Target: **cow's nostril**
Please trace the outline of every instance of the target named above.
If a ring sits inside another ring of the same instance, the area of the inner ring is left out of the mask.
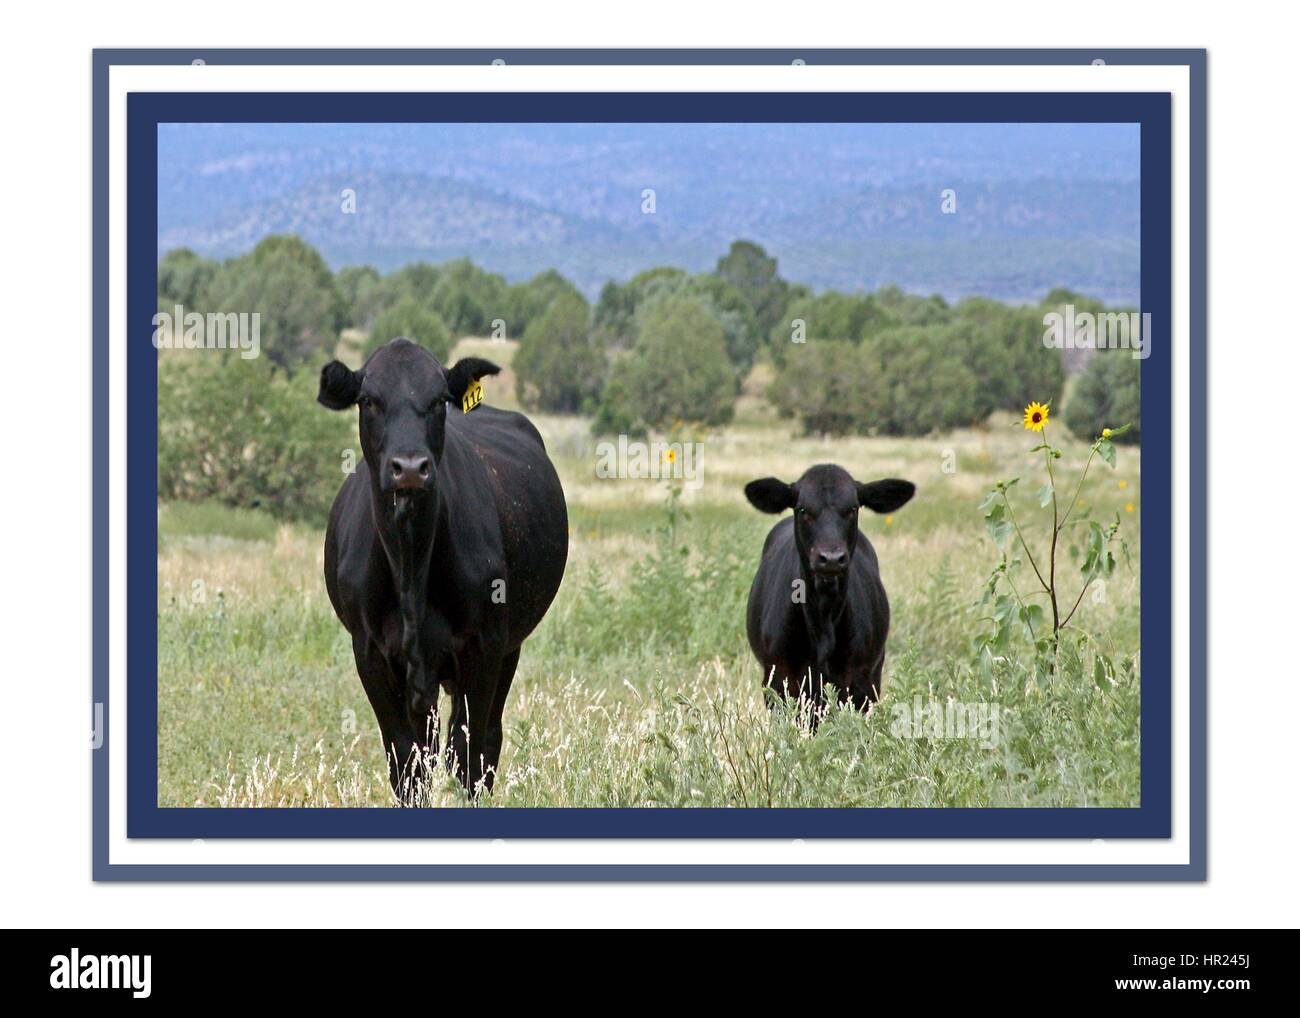
[[[426,458],[421,460],[418,467],[419,473],[422,478],[426,478],[429,476],[430,466],[430,460]]]

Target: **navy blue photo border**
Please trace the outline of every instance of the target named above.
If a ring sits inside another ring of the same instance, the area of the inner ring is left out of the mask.
[[[1160,582],[1142,601],[1142,799],[1137,809],[839,810],[253,810],[159,809],[156,804],[156,464],[156,363],[153,348],[134,341],[151,327],[156,295],[156,129],[159,122],[247,121],[618,122],[924,122],[1137,122],[1142,128],[1142,310],[1153,313],[1154,351],[1144,368],[1143,511],[1148,520],[1170,519],[1171,97],[1160,93],[754,94],[289,94],[137,93],[128,99],[128,446],[146,454],[128,456],[128,837],[713,837],[963,837],[1168,838],[1171,824],[1170,542],[1144,541],[1142,583]],[[1193,858],[1185,866],[679,866],[269,866],[109,867],[106,854],[107,753],[95,753],[96,875],[103,878],[424,879],[816,879],[1101,878],[1101,874],[1196,880],[1204,875],[1204,658],[1193,636]],[[1128,59],[1133,63],[1188,63],[1201,113],[1193,116],[1193,535],[1193,634],[1204,616],[1203,559],[1203,178],[1204,53],[1163,54],[1163,59]],[[102,102],[107,62],[181,63],[177,59],[119,60],[111,50],[96,53],[96,297],[106,292],[106,156]],[[636,51],[622,63],[767,63],[767,58],[720,60],[712,53],[691,50],[691,60],[647,59]],[[96,610],[95,702],[107,710],[100,648],[106,648],[105,621]],[[234,50],[253,63],[330,62],[330,55],[311,50],[319,59],[282,60],[282,53]],[[106,387],[106,327],[96,320],[96,383]],[[96,512],[96,582],[104,584],[105,513]],[[823,63],[927,62],[916,57],[875,60],[864,50]],[[990,50],[968,60],[950,52],[936,63],[1004,63]],[[96,508],[103,508],[106,461],[96,455]],[[599,51],[583,51],[584,59],[518,59],[517,63],[590,63]],[[96,422],[106,421],[106,394],[96,391]],[[429,54],[413,63],[476,63]]]

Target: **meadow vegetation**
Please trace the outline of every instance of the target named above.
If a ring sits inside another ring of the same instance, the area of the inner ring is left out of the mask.
[[[981,593],[1000,552],[983,525],[979,501],[999,479],[1033,470],[1038,461],[1016,416],[998,411],[982,425],[921,435],[822,437],[778,416],[767,397],[775,369],[761,362],[748,377],[725,427],[694,426],[675,437],[702,441],[702,484],[595,477],[596,437],[586,416],[533,412],[565,485],[572,543],[565,580],[554,606],[525,648],[505,716],[506,739],[496,791],[471,803],[451,780],[427,789],[428,804],[450,806],[1132,806],[1139,802],[1139,483],[1137,450],[1121,449],[1115,470],[1093,468],[1078,499],[1101,520],[1120,513],[1133,559],[1088,595],[1051,675],[1037,667],[1035,646],[1013,632],[994,657],[979,654],[989,612]],[[392,801],[374,719],[356,676],[348,636],[332,612],[323,586],[320,523],[208,500],[167,500],[159,509],[159,794],[161,806],[390,806]],[[894,613],[883,700],[868,716],[834,709],[813,734],[805,706],[766,707],[742,625],[745,600],[770,519],[749,508],[741,492],[745,481],[770,474],[792,480],[812,463],[837,461],[861,479],[898,475],[918,484],[917,498],[893,517],[862,516],[878,554]],[[899,730],[900,709],[934,711],[950,704],[993,704],[997,728],[954,739],[940,730]],[[512,343],[464,339],[451,357],[474,353],[507,365],[506,377],[487,380],[487,401],[516,406]],[[1058,433],[1062,469],[1082,467],[1089,445]],[[1031,484],[1009,491],[1017,513],[1029,521],[1042,511]],[[342,480],[336,457],[328,465],[331,486]],[[1067,559],[1070,585],[1080,563]],[[1098,654],[1113,665],[1098,673]]]

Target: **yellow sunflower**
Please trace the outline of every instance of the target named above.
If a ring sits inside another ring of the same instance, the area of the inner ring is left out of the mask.
[[[1031,402],[1024,411],[1024,426],[1025,430],[1041,431],[1048,421],[1049,413],[1049,406],[1036,402]]]

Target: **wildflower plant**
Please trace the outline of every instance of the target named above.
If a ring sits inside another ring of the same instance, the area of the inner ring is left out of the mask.
[[[1020,478],[998,481],[980,505],[988,532],[1001,552],[999,564],[989,574],[980,604],[992,612],[984,619],[990,626],[977,640],[977,657],[983,673],[990,674],[994,658],[1005,657],[1018,631],[1036,647],[1039,674],[1054,674],[1062,633],[1074,620],[1088,590],[1098,580],[1108,580],[1116,569],[1115,544],[1131,570],[1132,564],[1127,543],[1120,533],[1120,515],[1106,525],[1090,517],[1078,498],[1093,462],[1099,458],[1114,470],[1118,461],[1114,439],[1131,427],[1105,428],[1091,444],[1087,459],[1075,482],[1057,476],[1063,451],[1051,444],[1048,435],[1050,405],[1031,401],[1024,411],[1023,428],[1040,436],[1041,442],[1029,451],[1042,454],[1046,482],[1036,490],[1037,507],[1044,513],[1051,507],[1051,528],[1035,556],[1030,521],[1018,518],[1009,494]],[[1082,530],[1084,537],[1069,541],[1069,554],[1078,564],[1077,592],[1071,597],[1065,583],[1061,552],[1068,539]],[[1032,576],[1021,580],[1023,563],[1027,562]]]

